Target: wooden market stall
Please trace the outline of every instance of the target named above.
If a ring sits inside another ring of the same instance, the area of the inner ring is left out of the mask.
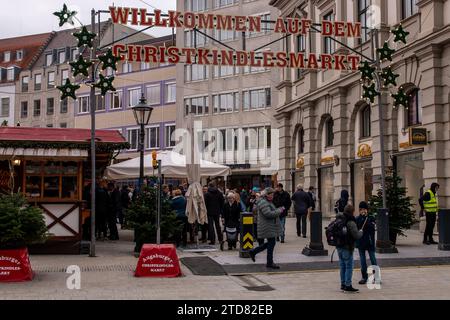
[[[68,253],[79,254],[81,250],[82,230],[83,221],[90,216],[89,204],[82,199],[89,199],[83,191],[90,182],[91,172],[90,151],[90,140],[91,130],[85,129],[45,128],[9,127],[0,127],[0,192],[4,193],[13,191],[23,193],[27,198],[29,202],[41,208],[44,212],[47,227],[52,236],[44,245],[37,245],[30,248],[30,252],[41,253]],[[127,148],[128,144],[118,130],[96,130],[96,177],[101,178],[105,169],[120,150]]]

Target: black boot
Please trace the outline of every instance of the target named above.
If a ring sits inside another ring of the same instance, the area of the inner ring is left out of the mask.
[[[353,288],[350,284],[350,286],[345,286],[344,291],[345,292],[354,293],[359,292],[359,289],[357,289]]]

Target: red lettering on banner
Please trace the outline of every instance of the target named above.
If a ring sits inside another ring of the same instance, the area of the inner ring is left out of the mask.
[[[250,16],[248,17],[249,23],[249,32],[261,32],[261,16]]]
[[[109,8],[111,16],[111,19],[112,23],[117,24],[127,24],[130,8],[125,8],[117,7],[110,6]]]
[[[335,36],[338,37],[344,37],[345,35],[345,22],[336,22],[334,23],[335,29]]]
[[[277,67],[284,68],[286,67],[288,62],[287,59],[287,54],[284,52],[277,52],[276,56],[277,62]]]
[[[274,56],[273,52],[268,51],[264,51],[263,54],[263,66],[266,67],[273,67],[275,65],[273,61],[273,56]]]
[[[147,17],[147,11],[145,8],[140,10],[141,22],[139,23],[143,26],[151,26],[153,25],[153,21],[151,17]]]
[[[167,19],[163,19],[161,16],[161,10],[156,10],[155,8],[154,12],[155,16],[155,26],[164,27],[168,26],[167,25]]]
[[[214,29],[214,16],[211,14],[199,14],[198,17],[198,28],[201,29]]]
[[[322,30],[321,34],[324,36],[331,36],[333,33],[333,22],[324,20],[323,22],[322,20]]]
[[[174,63],[175,64],[180,62],[180,58],[179,51],[177,47],[169,47],[167,50],[168,60],[170,63]]]
[[[245,32],[247,28],[246,29],[246,24],[247,18],[244,16],[236,16],[235,19],[235,29],[236,31]]]
[[[322,54],[321,57],[321,68],[324,69],[332,69],[332,56],[329,54]]]
[[[250,66],[253,67],[261,67],[261,63],[260,59],[257,59],[256,56],[256,52],[253,51],[249,53],[250,57]]]
[[[307,69],[318,69],[318,65],[317,58],[315,54],[309,54]]]
[[[196,27],[196,23],[195,14],[191,12],[185,12],[184,17],[184,24],[185,28],[192,28]]]
[[[221,65],[234,65],[233,52],[234,51],[221,50]]]
[[[186,58],[186,62],[184,63],[191,64],[192,64],[192,57],[195,56],[196,51],[195,49],[187,48],[182,48],[182,52],[185,56]]]
[[[150,63],[149,62],[157,63],[158,61],[157,52],[157,48],[153,46],[145,46],[144,49],[144,62]]]
[[[345,70],[346,68],[344,62],[346,58],[346,56],[344,55],[335,55],[334,58],[334,69],[337,70]]]
[[[216,28],[219,30],[233,30],[233,26],[232,17],[228,15],[226,16],[221,15],[217,15],[216,18],[217,19]]]
[[[115,44],[112,48],[113,55],[120,58],[122,61],[125,57],[124,54],[122,53],[126,51],[126,45],[120,44]]]
[[[311,20],[306,20],[302,19],[301,24],[302,25],[301,29],[301,33],[304,35],[305,35],[309,32],[312,22]]]
[[[295,68],[304,68],[304,55],[303,53],[299,53],[291,52],[289,55],[290,67]]]
[[[277,33],[287,33],[285,22],[283,18],[279,17],[276,22],[275,25],[274,32]]]
[[[139,25],[139,16],[140,10],[136,8],[132,8],[131,10],[132,16],[131,24],[134,25]]]
[[[142,61],[141,54],[142,50],[142,46],[136,45],[128,45],[128,58],[127,60],[131,61],[135,61],[139,62]]]
[[[360,57],[358,56],[353,55],[349,55],[348,57],[347,55],[347,61],[351,63],[351,70],[355,71],[358,70],[359,65],[360,61]]]
[[[347,37],[353,37],[360,38],[361,36],[361,24],[362,23],[358,22],[354,24],[350,23],[347,24]]]
[[[182,28],[183,26],[183,25],[179,19],[180,19],[180,17],[181,13],[176,11],[168,11],[169,17],[169,27],[174,28]]]
[[[288,27],[287,28],[287,32],[291,34],[295,34],[299,33],[300,29],[299,24],[299,20],[297,19],[290,18],[286,18]]]
[[[205,65],[210,65],[211,63],[208,57],[209,51],[211,50],[207,49],[200,48],[199,50],[198,48],[198,64]]]
[[[248,63],[248,57],[247,52],[243,51],[236,51],[236,66],[246,66]]]

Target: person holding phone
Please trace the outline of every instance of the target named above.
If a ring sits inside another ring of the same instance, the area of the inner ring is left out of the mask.
[[[371,263],[371,265],[377,265],[377,262],[375,254],[375,237],[376,221],[374,217],[368,213],[369,206],[365,201],[361,201],[359,205],[359,215],[356,219],[356,222],[358,229],[363,231],[363,235],[360,239],[356,241],[356,246],[358,249],[360,257],[361,270],[362,278],[358,283],[362,285],[367,283],[368,278],[366,256],[366,251],[368,252]]]

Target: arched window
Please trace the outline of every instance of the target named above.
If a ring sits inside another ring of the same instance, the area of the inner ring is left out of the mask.
[[[297,154],[305,153],[304,152],[304,129],[302,128],[300,128],[297,133]]]
[[[333,146],[334,137],[333,128],[333,120],[334,119],[330,118],[326,120],[325,125],[325,132],[326,136],[325,143],[325,147],[328,147]]]
[[[408,126],[412,126],[417,125],[422,123],[422,107],[420,90],[416,88],[409,92],[408,97],[408,108],[406,109],[407,125]]]
[[[369,105],[366,105],[366,106],[362,108],[361,113],[361,135],[360,133],[361,138],[367,138],[371,136],[371,109]]]

